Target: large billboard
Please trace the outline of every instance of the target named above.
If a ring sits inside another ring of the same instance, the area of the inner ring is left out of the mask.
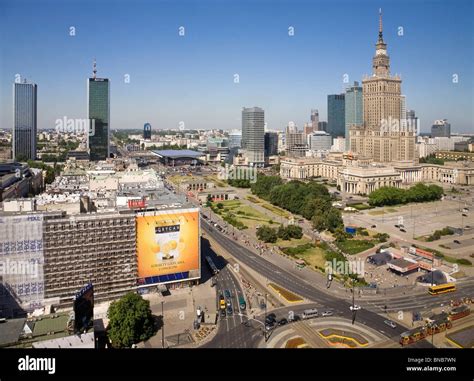
[[[143,213],[137,216],[137,252],[139,285],[144,285],[170,282],[189,279],[195,279],[200,277],[200,246],[199,223],[199,208],[177,209]]]
[[[29,214],[27,215],[16,215],[0,217],[0,283],[8,292],[23,310],[30,312],[35,309],[43,307],[44,303],[44,285],[43,268],[44,264],[43,247],[43,214]],[[2,295],[0,295],[0,305],[4,304],[2,303]]]

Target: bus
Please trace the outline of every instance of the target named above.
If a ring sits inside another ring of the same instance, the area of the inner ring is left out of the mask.
[[[239,306],[241,310],[245,310],[246,308],[246,303],[244,298],[241,294],[238,299],[239,303]]]
[[[304,311],[302,315],[302,318],[305,319],[309,319],[314,317],[318,317],[318,310],[315,308],[311,309],[309,309]]]
[[[436,295],[445,293],[449,292],[453,292],[456,291],[456,285],[453,283],[445,283],[447,284],[443,284],[434,286],[430,286],[428,292],[432,295]]]
[[[215,265],[210,256],[206,256],[205,258],[211,272],[215,275],[219,273],[219,271],[217,267]]]

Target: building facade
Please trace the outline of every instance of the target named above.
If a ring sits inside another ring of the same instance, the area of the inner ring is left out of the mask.
[[[146,123],[144,124],[143,139],[146,140],[151,140],[151,135],[152,137],[151,130],[151,125],[150,123]]]
[[[308,142],[308,147],[310,150],[317,151],[325,151],[325,150],[329,151],[331,148],[333,139],[331,135],[323,131],[317,131],[307,136]]]
[[[32,83],[14,83],[13,88],[13,103],[14,105],[12,147],[13,145],[13,159],[32,160],[36,160],[37,132],[37,85]]]
[[[328,112],[327,117],[328,119],[326,132],[328,132],[331,136],[336,137],[345,135],[345,94],[336,94],[334,95],[328,95],[328,104],[327,102]]]
[[[265,158],[267,158],[271,156],[278,155],[278,133],[276,132],[265,132],[264,139],[264,144]]]
[[[372,157],[375,162],[385,162],[415,160],[415,150],[416,130],[412,126],[402,127],[402,109],[401,78],[390,75],[390,59],[387,52],[387,46],[383,39],[382,24],[382,17],[380,13],[379,22],[379,36],[376,45],[376,52],[372,62],[373,72],[372,76],[364,78],[362,82],[363,93],[364,127],[353,126],[349,129],[350,140],[350,150],[363,156]]]
[[[431,136],[432,138],[441,137],[447,137],[447,138],[451,137],[451,127],[450,123],[447,122],[447,118],[442,120],[436,120],[432,126],[431,129]]]
[[[264,118],[264,110],[258,107],[251,108],[242,108],[242,137],[241,144],[248,162],[259,167],[264,166],[264,127],[265,123]]]
[[[95,161],[104,160],[110,156],[110,84],[109,79],[96,77],[96,67],[94,62],[93,78],[88,78],[87,87],[89,128],[88,139],[88,147],[91,161]]]
[[[349,128],[355,126],[363,126],[363,103],[362,88],[359,84],[359,82],[354,82],[353,86],[346,89],[345,100],[345,133],[344,135],[346,139],[345,141],[346,143],[345,149],[348,150],[350,149]]]

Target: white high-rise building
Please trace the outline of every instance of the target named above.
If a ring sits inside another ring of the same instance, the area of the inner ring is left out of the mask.
[[[264,110],[258,107],[251,108],[242,108],[242,139],[241,144],[249,164],[251,164],[260,167],[264,167],[264,137],[265,131]]]

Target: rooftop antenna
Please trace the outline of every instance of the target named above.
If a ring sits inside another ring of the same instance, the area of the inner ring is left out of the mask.
[[[379,40],[383,40],[383,33],[382,16],[382,10],[383,9],[379,8]]]
[[[94,57],[93,66],[93,79],[96,79],[97,68],[96,64],[96,60]]]

